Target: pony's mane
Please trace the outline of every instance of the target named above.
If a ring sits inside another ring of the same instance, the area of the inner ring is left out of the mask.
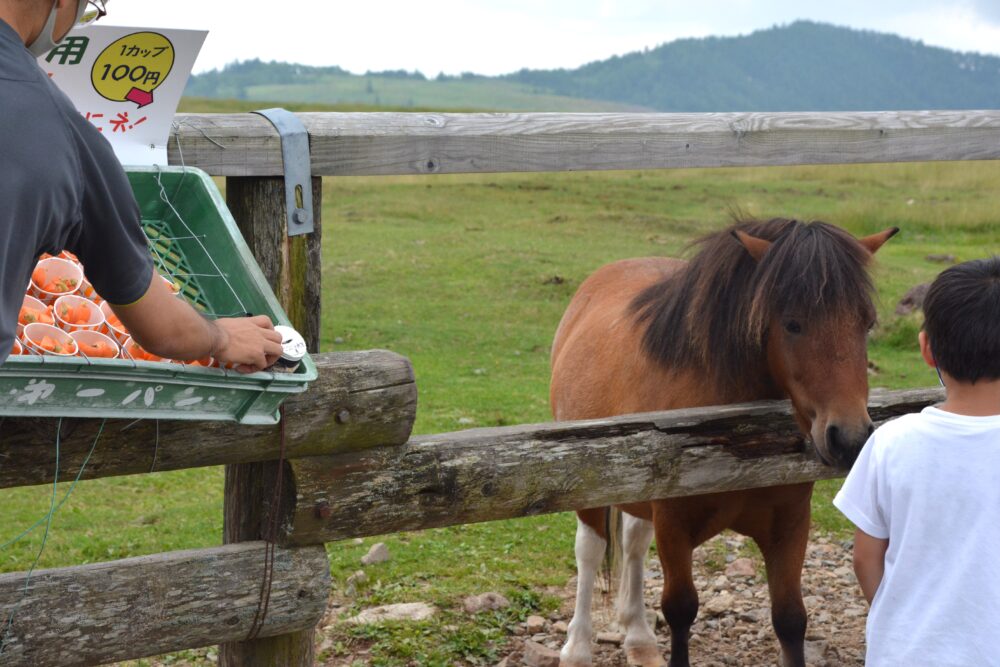
[[[818,325],[830,318],[876,318],[872,297],[873,285],[866,269],[872,255],[852,236],[831,224],[817,221],[808,223],[780,218],[767,221],[740,220],[728,228],[704,237],[693,244],[701,248],[686,267],[644,290],[632,301],[631,310],[644,330],[643,346],[648,356],[669,368],[693,368],[702,371],[724,395],[749,382],[758,383],[768,325],[774,317],[792,316]],[[773,243],[758,263],[733,234],[737,230]]]

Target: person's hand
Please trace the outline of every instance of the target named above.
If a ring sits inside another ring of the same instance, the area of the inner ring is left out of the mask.
[[[282,354],[282,336],[275,331],[272,322],[267,316],[261,315],[244,318],[221,318],[213,322],[217,335],[211,354],[221,365],[234,365],[238,372],[248,373],[262,370],[271,366]]]

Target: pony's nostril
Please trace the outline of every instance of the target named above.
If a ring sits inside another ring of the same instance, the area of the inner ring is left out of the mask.
[[[841,446],[840,439],[840,431],[838,427],[834,425],[832,425],[827,428],[826,435],[828,451],[832,453],[838,452]]]
[[[869,423],[866,430],[866,440],[874,433],[875,429],[874,424],[870,422]]]

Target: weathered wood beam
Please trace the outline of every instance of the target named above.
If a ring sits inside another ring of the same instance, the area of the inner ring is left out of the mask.
[[[415,417],[417,391],[410,361],[392,352],[377,350],[314,355],[320,376],[305,393],[294,395],[286,401],[287,457],[309,456],[361,448],[406,443]],[[279,451],[278,426],[241,426],[226,422],[142,421],[108,420],[82,478],[91,478],[276,459]],[[44,418],[7,418],[0,422],[0,488],[51,482],[56,464],[54,443],[59,420]],[[93,442],[101,422],[97,420],[64,419],[60,441],[59,480],[73,479]]]
[[[0,665],[31,665],[35,667],[66,667],[97,664],[161,654],[245,637],[257,611],[265,548],[264,542],[248,542],[215,548],[174,552],[81,566],[39,571],[31,575],[27,594],[21,603],[25,573],[0,574],[0,622],[5,623],[11,611],[16,611]],[[260,635],[266,637],[313,628],[325,612],[330,583],[326,552],[322,547],[286,549],[275,549],[273,584],[267,614]]]
[[[311,178],[313,229],[311,233],[289,236],[293,224],[286,206],[286,185],[282,176],[268,177],[227,177],[227,203],[251,251],[292,324],[305,340],[309,353],[318,352],[320,337],[321,276],[322,272],[321,243],[322,179],[318,177]],[[265,505],[277,489],[274,481],[284,479],[284,465],[278,461],[245,463],[230,462],[225,468],[223,543],[228,544],[261,539],[274,540],[274,526],[266,527],[261,523]],[[315,661],[313,628],[304,629],[271,637],[254,636],[219,644],[219,667],[312,667]]]
[[[701,167],[1000,159],[1000,110],[964,111],[682,113],[299,113],[310,135],[313,174],[318,176],[608,170]],[[169,144],[169,163],[196,166],[218,176],[269,176],[283,173],[278,134],[264,118],[251,114],[180,114]]]
[[[322,272],[321,242],[322,180],[318,177],[312,178],[312,215],[314,232],[289,237],[285,195],[285,183],[282,177],[260,178],[243,178],[233,177],[226,180],[226,198],[227,204],[260,268],[294,327],[304,338],[310,351],[315,352],[320,349],[321,294]]]
[[[284,507],[285,542],[303,544],[532,515],[642,500],[801,482],[841,476],[845,473],[820,464],[796,427],[787,402],[777,401],[624,416],[610,419],[473,430],[413,438],[406,446],[295,460],[290,463],[295,500]],[[873,393],[868,412],[877,424],[901,414],[917,411],[944,397],[940,389]]]

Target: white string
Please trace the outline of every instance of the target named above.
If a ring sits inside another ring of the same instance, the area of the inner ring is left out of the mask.
[[[241,310],[247,312],[246,307],[235,290],[198,236],[193,231],[176,209],[167,195],[161,178],[162,170],[160,166],[156,164],[156,177],[157,183],[160,189],[160,198],[170,209],[176,218],[184,227],[187,233],[192,236],[212,265],[212,266],[236,300]]]

